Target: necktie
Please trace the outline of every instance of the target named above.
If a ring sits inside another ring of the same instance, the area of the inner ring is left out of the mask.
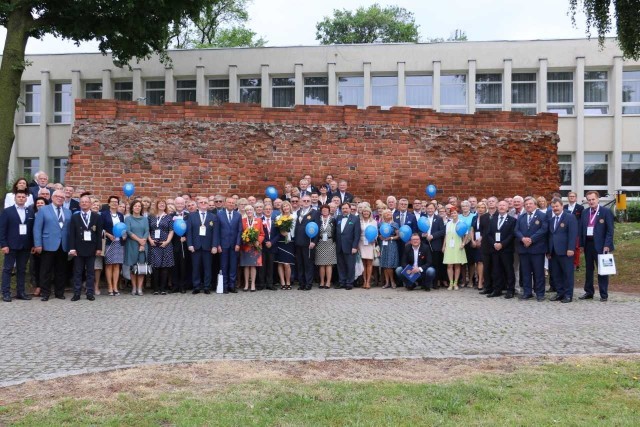
[[[84,222],[87,223],[87,215],[86,213],[82,213]]]
[[[341,232],[343,232],[347,222],[348,218],[349,217],[343,217],[341,227]]]
[[[557,229],[560,218],[560,216],[556,216],[555,222],[554,225],[554,232]]]
[[[270,231],[270,219],[268,218],[266,218],[267,229]]]
[[[62,217],[61,208],[59,207],[57,207],[57,212],[58,210],[57,214],[59,221],[62,221]]]
[[[532,215],[531,212],[528,216],[528,225],[529,225],[532,219]]]
[[[596,214],[596,209],[594,208],[591,209],[591,214],[594,215]]]
[[[205,213],[203,212],[201,212],[201,220],[203,224],[205,220]]]
[[[231,222],[232,216],[231,212],[228,212],[228,216],[229,222]]]
[[[504,216],[500,216],[498,225],[498,229],[500,229],[504,221]]]
[[[405,213],[402,213],[401,216],[401,225],[404,225],[405,223]]]

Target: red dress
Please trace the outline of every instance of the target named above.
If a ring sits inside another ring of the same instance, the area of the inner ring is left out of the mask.
[[[251,266],[262,267],[262,252],[253,245],[242,243],[240,257],[240,266]],[[256,229],[259,233],[258,240],[261,246],[265,236],[263,227],[262,220],[258,218],[253,218],[252,228]],[[242,231],[246,230],[249,226],[248,218],[242,218]]]

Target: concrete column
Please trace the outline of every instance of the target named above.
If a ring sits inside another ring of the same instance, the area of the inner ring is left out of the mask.
[[[441,61],[433,61],[433,104],[432,108],[436,111],[440,111],[441,99],[441,84],[440,80],[441,74]]]
[[[45,171],[48,175],[52,176],[48,163],[48,139],[47,124],[53,121],[53,92],[50,80],[50,72],[47,70],[41,70],[41,94],[40,117],[40,122],[38,134],[38,140],[33,142],[39,146],[39,159],[40,169]]]
[[[114,95],[112,82],[111,77],[111,69],[104,69],[102,72],[102,99],[113,99]]]
[[[467,101],[467,113],[471,114],[475,113],[475,104],[476,82],[476,60],[469,60],[468,63]]]
[[[196,102],[200,105],[208,105],[208,98],[206,81],[205,76],[205,69],[203,65],[196,65]]]
[[[175,102],[176,100],[175,82],[173,68],[167,67],[165,70],[165,81],[164,102]]]
[[[503,82],[502,89],[503,87],[503,111],[511,111],[512,105],[512,92],[511,88],[512,84],[512,60],[508,58],[504,59]]]
[[[262,85],[261,90],[261,107],[271,107],[271,83],[269,73],[269,64],[261,64],[261,81]]]
[[[297,62],[294,67],[295,89],[295,105],[304,105],[305,101],[304,100],[304,85],[303,68],[303,64]]]
[[[239,85],[237,73],[237,65],[229,65],[229,103],[239,103]]]
[[[142,81],[141,70],[140,68],[133,68],[132,89],[132,100],[144,105],[147,102],[139,99],[144,97],[144,89],[142,85]]]
[[[82,98],[81,78],[80,80],[81,74],[80,70],[72,70],[71,89],[71,112],[70,123],[73,124],[75,117],[75,100]]]
[[[372,105],[372,100],[371,77],[371,62],[364,62],[363,65],[364,87],[363,88],[364,92],[363,101],[365,108]]]
[[[621,171],[623,137],[622,126],[622,106],[623,76],[623,56],[614,56],[613,74],[610,80],[610,88],[609,86],[611,104],[610,108],[614,118],[613,141],[613,152],[611,168],[614,172],[613,181],[613,187],[609,184],[609,193],[622,188],[622,169]]]
[[[328,105],[337,105],[337,90],[338,92],[336,73],[336,63],[327,63],[328,83]]]
[[[397,62],[397,73],[398,83],[397,90],[398,88],[397,101],[397,106],[406,106],[406,95],[405,78],[405,74],[406,62]]]
[[[576,166],[575,181],[576,191],[581,199],[584,194],[584,168],[585,146],[585,138],[584,125],[585,121],[584,116],[584,81],[585,61],[585,57],[577,57],[574,81],[574,106],[576,118],[576,145],[575,162]]]
[[[548,62],[547,58],[540,58],[539,61],[538,79],[537,102],[537,112],[539,113],[547,111],[547,84]]]

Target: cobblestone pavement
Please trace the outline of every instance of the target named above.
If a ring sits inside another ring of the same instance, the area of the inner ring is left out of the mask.
[[[453,291],[360,290],[321,290],[314,288],[311,292],[285,291],[214,295],[120,296],[98,296],[95,302],[62,300],[38,301],[18,301],[0,304],[0,385],[141,364],[229,359],[293,360],[355,358],[407,358],[482,357],[500,355],[515,355],[640,353],[640,297],[613,293],[608,302],[578,301],[568,304],[486,298],[469,289]]]

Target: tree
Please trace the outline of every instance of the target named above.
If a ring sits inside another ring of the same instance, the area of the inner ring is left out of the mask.
[[[333,17],[326,17],[320,22],[316,24],[316,38],[322,44],[378,43],[407,42],[419,42],[419,26],[415,22],[414,14],[399,6],[388,6],[383,8],[377,3],[368,8],[360,7],[354,12],[346,10],[333,10]]]
[[[265,46],[266,42],[262,37],[257,38],[256,33],[244,27],[249,18],[246,8],[250,0],[220,0],[207,6],[193,19],[185,19],[181,22],[172,24],[171,29],[171,36],[167,43],[177,48],[236,47],[240,46],[251,47]]]
[[[14,118],[20,93],[22,73],[27,65],[25,58],[25,49],[29,37],[40,39],[46,34],[72,40],[78,44],[83,41],[98,40],[100,51],[104,54],[111,53],[116,63],[127,64],[135,58],[139,60],[147,58],[154,53],[159,53],[161,61],[166,62],[168,58],[165,49],[171,23],[181,22],[186,18],[196,18],[203,7],[217,3],[217,0],[170,1],[162,0],[121,0],[117,1],[101,0],[0,0],[0,25],[6,27],[7,32],[0,70],[0,182],[6,183],[9,159],[14,139]],[[0,197],[6,193],[4,185]]]
[[[618,43],[625,57],[637,60],[640,58],[640,0],[613,0],[613,15],[615,15],[617,35]],[[593,27],[596,30],[601,47],[603,45],[606,35],[612,29],[612,23],[611,0],[569,0],[570,4],[570,13],[573,25],[576,26],[575,16],[580,6],[586,16],[586,31],[589,38]]]

